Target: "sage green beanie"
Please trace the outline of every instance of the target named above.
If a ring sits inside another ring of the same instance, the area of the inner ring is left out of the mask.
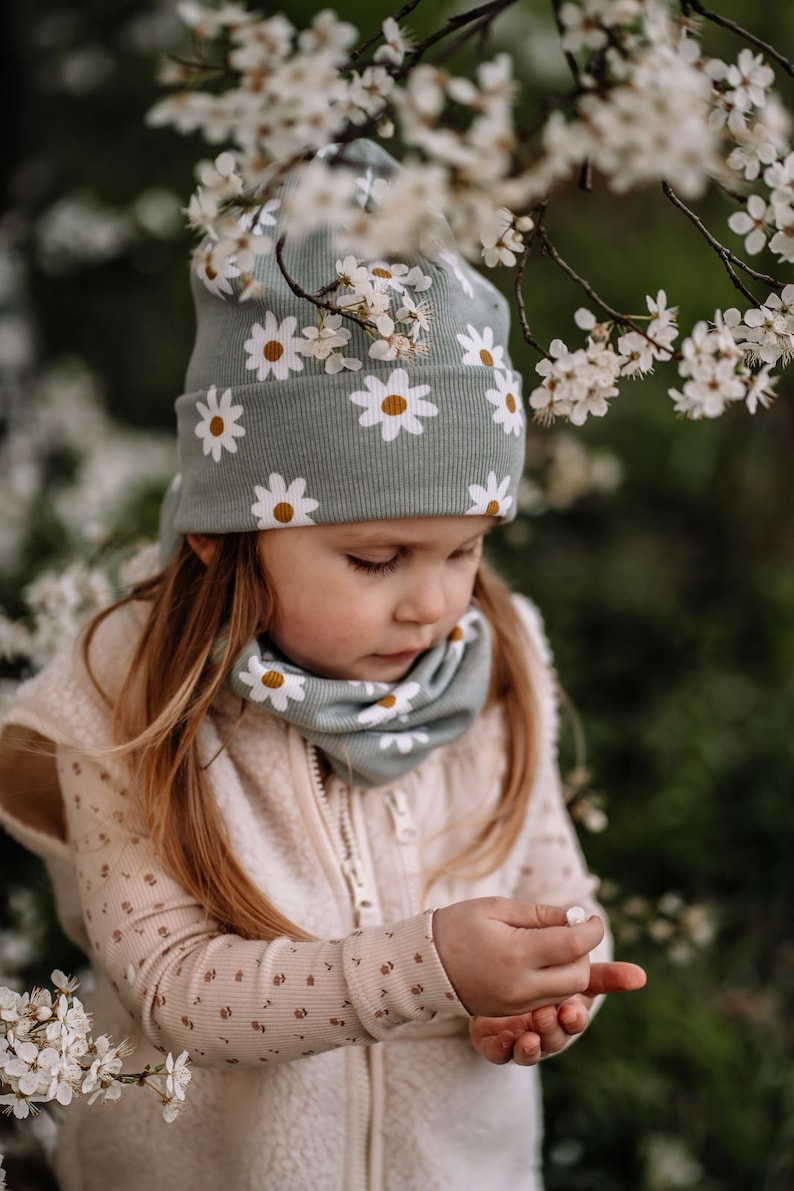
[[[164,500],[161,528],[162,555],[170,558],[182,533],[218,533],[405,517],[483,514],[505,521],[515,516],[518,485],[524,462],[525,421],[518,376],[513,372],[507,349],[509,322],[507,302],[494,286],[440,241],[437,255],[401,260],[360,261],[340,252],[335,228],[321,227],[299,237],[285,231],[284,217],[302,174],[292,171],[263,209],[246,215],[253,234],[267,235],[275,243],[285,234],[283,260],[291,280],[305,293],[325,292],[327,301],[355,300],[355,278],[389,298],[392,318],[403,313],[391,340],[383,339],[375,351],[393,358],[372,358],[369,350],[378,339],[353,321],[331,316],[294,292],[284,279],[274,250],[254,256],[255,297],[239,300],[244,282],[231,256],[219,271],[198,267],[191,276],[198,328],[183,395],[176,402],[180,472]],[[339,168],[351,172],[363,207],[372,203],[400,167],[379,145],[363,140],[346,147]],[[353,285],[339,283],[353,272]]]

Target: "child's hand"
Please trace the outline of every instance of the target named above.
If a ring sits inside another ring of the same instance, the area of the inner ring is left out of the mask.
[[[551,1003],[556,1004],[588,989],[590,985],[589,953],[602,940],[604,929],[601,920],[594,916],[584,923],[568,926],[564,909],[496,897],[489,897],[455,903],[434,912],[433,935],[442,964],[463,1005],[473,1014],[500,1018],[526,1014]]]
[[[604,963],[591,965],[591,982],[585,993],[575,995],[558,1006],[548,1004],[526,1014],[502,1018],[474,1017],[470,1024],[470,1038],[473,1048],[492,1063],[504,1064],[511,1060],[520,1065],[534,1065],[544,1057],[562,1050],[573,1036],[587,1029],[594,997],[603,993],[635,990],[644,986],[646,979],[645,971],[637,965],[624,963]]]

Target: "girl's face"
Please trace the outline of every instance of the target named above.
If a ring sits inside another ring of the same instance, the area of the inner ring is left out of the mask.
[[[292,661],[314,674],[331,678],[392,683],[404,676],[422,652],[446,638],[469,605],[481,555],[483,535],[493,526],[493,519],[484,515],[398,519],[336,525],[288,528],[260,532],[259,553],[276,596],[277,616],[269,634],[279,649]]]

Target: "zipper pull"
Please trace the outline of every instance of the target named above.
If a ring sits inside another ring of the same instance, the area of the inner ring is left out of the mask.
[[[348,884],[354,908],[358,926],[373,925],[380,922],[374,903],[367,895],[367,890],[360,872],[353,858],[346,858],[342,864],[342,870]]]
[[[418,836],[418,829],[411,814],[407,797],[403,789],[389,789],[386,799],[393,824],[396,837],[399,843],[414,843]]]

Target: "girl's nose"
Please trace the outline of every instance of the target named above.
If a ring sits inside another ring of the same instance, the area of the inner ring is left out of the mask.
[[[395,619],[402,622],[421,624],[434,624],[443,618],[446,608],[446,597],[442,583],[438,581],[427,580],[414,582],[403,592],[395,608]]]

